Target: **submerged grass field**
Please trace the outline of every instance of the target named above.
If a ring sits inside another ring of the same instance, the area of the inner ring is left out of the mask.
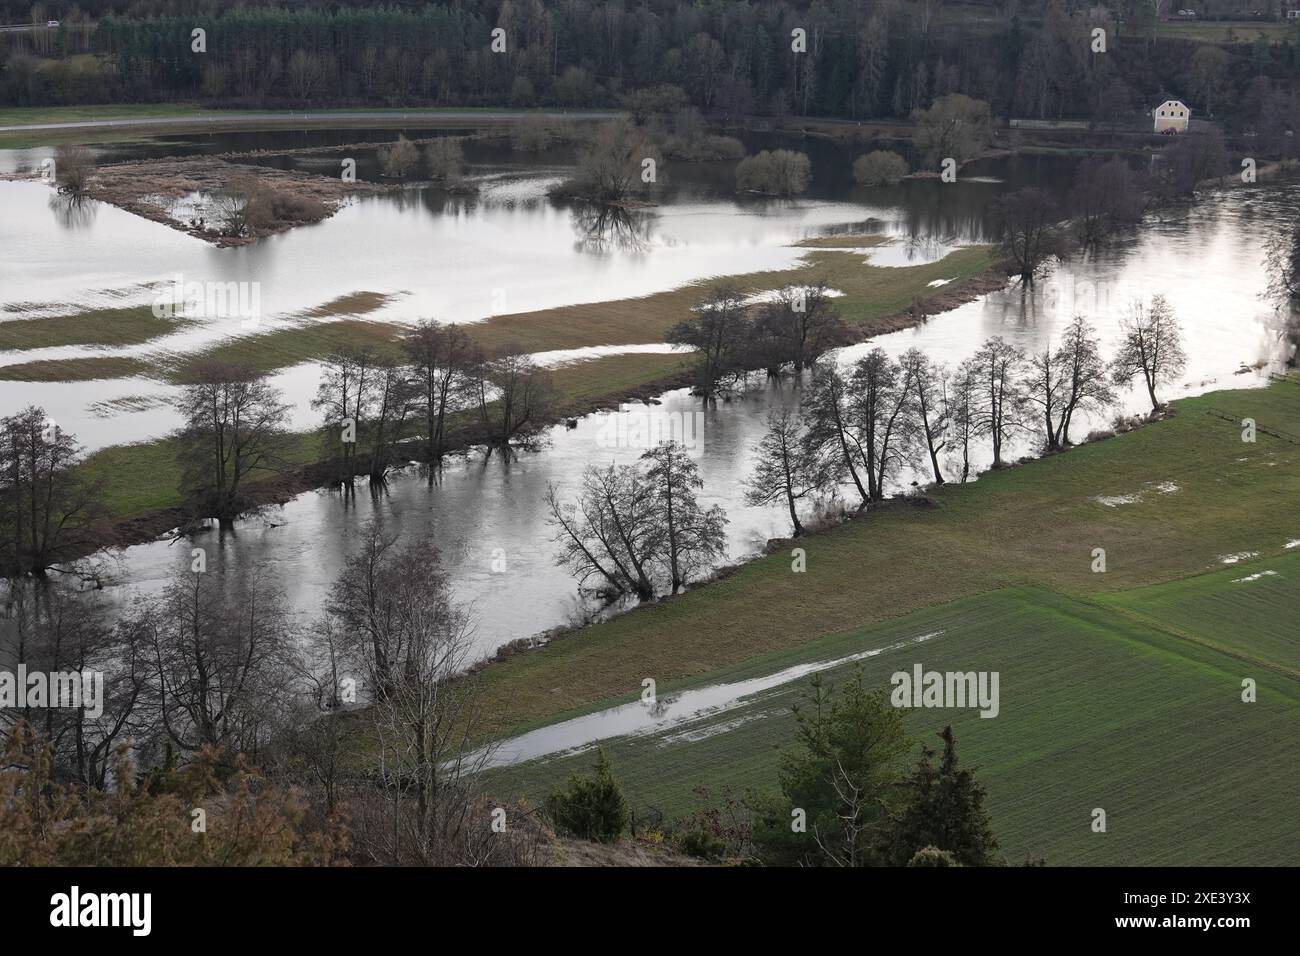
[[[0,321],[0,350],[24,350],[64,346],[124,346],[141,344],[170,333],[190,323],[155,316],[150,305],[129,308],[99,309],[67,315]]]
[[[663,343],[670,328],[686,317],[711,285],[726,280],[749,294],[825,279],[830,287],[846,293],[834,302],[847,324],[869,331],[885,331],[876,320],[899,312],[936,292],[928,283],[942,279],[955,284],[986,271],[992,263],[989,247],[976,246],[956,250],[938,262],[905,268],[864,265],[860,253],[811,248],[795,268],[705,280],[645,297],[575,305],[495,317],[462,326],[487,350],[516,345],[533,352],[611,345]],[[160,353],[116,358],[124,364],[114,367],[95,358],[68,362],[37,361],[0,368],[0,380],[52,381],[115,377],[114,371],[136,375],[140,365],[125,364],[134,359],[168,382],[183,382],[193,361],[208,360],[247,366],[266,373],[323,359],[340,346],[370,346],[382,353],[398,355],[398,336],[410,326],[361,318],[387,302],[389,297],[374,292],[358,292],[307,311],[294,319],[267,321],[274,328],[233,337],[193,354]],[[0,323],[0,348],[20,349],[77,344],[125,345],[145,342],[175,327],[169,320],[154,318],[148,308],[129,310],[131,322],[98,313]],[[831,244],[851,241],[854,246],[877,245],[879,237],[834,237]]]
[[[976,710],[915,709],[905,722],[914,742],[935,745],[943,724],[953,723],[960,756],[986,786],[992,824],[1009,862],[1041,857],[1054,864],[1247,865],[1294,863],[1300,842],[1291,811],[1300,785],[1300,769],[1290,757],[1291,739],[1300,717],[1300,682],[1264,665],[1244,666],[1240,660],[1108,609],[1044,589],[1019,586],[920,610],[892,621],[834,634],[675,686],[659,686],[660,701],[671,715],[675,693],[688,687],[744,680],[800,664],[832,661],[880,648],[880,655],[830,668],[823,676],[836,684],[860,666],[870,684],[888,690],[890,674],[921,664],[926,670],[999,672],[998,715],[986,720]],[[778,752],[792,741],[795,724],[790,709],[807,690],[805,677],[655,733],[621,738],[603,744],[640,820],[684,815],[702,805],[692,788],[705,784],[715,793],[775,790]],[[498,797],[521,795],[536,802],[592,763],[587,750],[496,771],[490,785]],[[1243,620],[1233,631],[1246,644],[1274,628],[1279,610],[1292,622],[1300,611],[1300,555],[1268,562],[1293,582],[1282,605]],[[1207,606],[1236,604],[1246,592],[1221,574],[1198,577],[1197,595]],[[1258,681],[1258,702],[1242,703],[1241,680],[1248,675]],[[1107,833],[1091,832],[1093,808],[1107,811]],[[1169,584],[1133,592],[1135,599],[1159,600]],[[1216,638],[1220,628],[1211,623],[1201,636]]]

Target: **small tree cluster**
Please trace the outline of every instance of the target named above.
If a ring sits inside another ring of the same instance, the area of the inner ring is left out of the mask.
[[[751,369],[762,369],[774,377],[789,369],[797,374],[812,366],[825,352],[848,343],[850,336],[834,305],[824,280],[813,286],[789,286],[776,291],[768,302],[751,304],[736,286],[720,285],[710,289],[694,309],[694,315],[670,328],[667,337],[668,342],[695,350],[695,392],[709,402],[745,377]]]
[[[697,498],[703,483],[696,464],[680,444],[666,441],[645,452],[636,466],[587,467],[576,503],[564,503],[553,485],[548,491],[547,500],[560,563],[571,571],[583,585],[595,580],[595,590],[610,597],[631,593],[644,600],[654,597],[663,581],[673,594],[724,554],[726,517],[720,506],[703,506]]]

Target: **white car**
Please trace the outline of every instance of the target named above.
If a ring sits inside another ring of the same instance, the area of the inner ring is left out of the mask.
[[[60,22],[57,20],[50,20],[46,23],[47,28],[56,28],[60,26]]]

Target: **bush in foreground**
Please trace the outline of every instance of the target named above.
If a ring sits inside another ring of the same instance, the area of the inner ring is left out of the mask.
[[[553,794],[547,801],[547,809],[556,828],[578,838],[605,843],[614,842],[628,829],[629,810],[621,788],[613,776],[607,756],[601,748],[591,776],[573,776],[567,789]]]

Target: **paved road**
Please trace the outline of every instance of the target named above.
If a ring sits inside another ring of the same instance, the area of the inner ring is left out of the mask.
[[[436,122],[474,120],[516,120],[538,115],[554,116],[575,119],[601,120],[616,119],[626,114],[616,111],[582,111],[540,114],[521,110],[475,111],[441,110],[434,109],[402,111],[290,111],[232,114],[201,114],[192,116],[128,118],[105,120],[91,120],[57,123],[0,126],[0,133],[31,131],[171,126],[206,126],[274,123],[288,126],[313,123],[347,121],[348,125],[354,125],[356,121],[375,122]]]

